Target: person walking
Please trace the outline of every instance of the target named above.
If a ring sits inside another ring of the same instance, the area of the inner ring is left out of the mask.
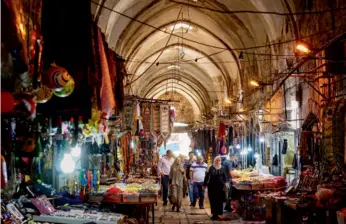
[[[202,156],[198,156],[197,158],[197,162],[196,162],[191,165],[190,172],[190,179],[193,185],[193,201],[192,206],[195,207],[196,205],[197,200],[199,197],[199,207],[200,209],[204,209],[204,191],[203,187],[205,175],[207,168],[207,164],[203,162],[203,158]]]
[[[196,157],[194,156],[194,152],[190,151],[192,152],[189,152],[189,159],[185,162],[184,167],[186,172],[186,176],[188,184],[188,191],[190,202],[190,206],[192,206],[194,201],[193,192],[193,185],[191,180],[190,179],[190,169],[193,163],[196,162]]]
[[[206,173],[203,186],[204,191],[207,186],[208,190],[208,197],[210,202],[211,210],[212,217],[210,218],[213,220],[219,220],[219,215],[223,215],[223,203],[226,199],[224,188],[224,186],[227,180],[225,172],[223,167],[221,163],[221,158],[222,157],[218,156],[214,159],[213,165],[210,166]]]
[[[171,167],[169,177],[169,184],[171,191],[171,193],[172,211],[174,211],[176,207],[178,213],[179,211],[180,213],[181,204],[182,206],[183,192],[183,187],[185,175],[185,170],[182,166],[181,162],[181,158],[177,157],[175,161]]]
[[[163,206],[166,206],[167,204],[168,193],[169,177],[171,167],[174,161],[173,154],[171,150],[167,150],[166,155],[165,155],[159,160],[158,165],[158,170],[161,177],[162,190],[163,200]]]

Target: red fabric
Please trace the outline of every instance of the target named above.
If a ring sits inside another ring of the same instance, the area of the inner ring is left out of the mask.
[[[14,110],[15,102],[13,94],[9,92],[1,92],[1,113],[12,112]]]
[[[111,78],[110,78],[108,62],[105,51],[104,46],[101,30],[99,28],[98,31],[98,42],[100,57],[101,68],[102,74],[102,81],[100,93],[101,102],[101,106],[102,112],[106,112],[109,116],[111,110],[115,108],[115,102],[114,95],[111,83]]]
[[[218,136],[219,140],[221,140],[225,137],[226,133],[226,131],[225,124],[222,122],[220,122],[219,128],[219,132]]]

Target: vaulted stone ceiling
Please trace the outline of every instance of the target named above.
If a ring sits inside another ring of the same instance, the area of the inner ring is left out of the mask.
[[[92,9],[100,27],[105,34],[110,47],[118,54],[125,58],[127,71],[131,75],[128,82],[133,82],[130,89],[132,93],[144,97],[157,98],[166,92],[175,91],[185,98],[192,106],[196,119],[203,114],[210,112],[211,107],[222,104],[224,99],[224,91],[226,87],[229,97],[235,96],[247,87],[247,83],[244,83],[245,64],[240,62],[238,58],[240,50],[232,50],[261,45],[278,39],[285,20],[284,16],[261,14],[225,14],[199,8],[193,6],[200,6],[224,11],[229,10],[273,11],[283,13],[294,11],[293,4],[286,0],[186,0],[182,1],[158,0],[98,0],[93,0]],[[263,72],[253,56],[243,55],[248,62],[246,66],[253,68],[247,72],[255,77],[260,76]],[[139,20],[149,25],[144,25]]]

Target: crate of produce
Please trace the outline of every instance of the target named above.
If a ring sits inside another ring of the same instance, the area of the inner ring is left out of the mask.
[[[140,197],[141,202],[145,202],[148,203],[153,202],[151,203],[157,202],[157,195],[155,194],[141,194]]]
[[[123,194],[123,202],[128,203],[135,203],[139,202],[139,198],[140,200],[139,194],[125,194],[127,193]]]
[[[104,195],[104,200],[107,202],[116,203],[120,203],[124,200],[122,200],[122,195],[123,191],[117,187],[113,187],[115,188],[111,188],[106,191]]]

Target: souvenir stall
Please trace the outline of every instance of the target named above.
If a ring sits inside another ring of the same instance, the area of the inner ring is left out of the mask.
[[[300,134],[297,155],[296,166],[298,170],[299,176],[293,180],[285,191],[280,193],[262,194],[263,202],[266,206],[266,218],[269,223],[339,223],[343,223],[345,219],[344,207],[346,203],[345,198],[346,198],[345,163],[342,159],[344,154],[344,141],[337,133],[344,133],[345,115],[345,111],[344,100],[341,100],[323,109],[324,112],[322,117],[324,126],[321,126],[320,119],[311,111],[303,123]],[[331,145],[333,139],[338,140],[336,145]]]
[[[2,63],[4,69],[1,74],[3,86],[1,94],[2,135],[1,154],[2,169],[1,180],[1,223],[36,223],[43,222],[66,223],[123,223],[128,221],[128,213],[108,207],[93,205],[93,193],[108,189],[110,185],[122,180],[122,175],[130,170],[129,155],[132,136],[131,132],[122,130],[122,123],[119,115],[123,108],[124,97],[123,92],[123,79],[125,75],[123,60],[108,48],[104,35],[91,19],[89,2],[77,1],[67,7],[64,1],[50,1],[46,2],[34,1],[27,5],[24,1],[2,1],[2,12],[6,14],[9,22],[3,31],[7,34],[2,40]],[[57,11],[66,13],[65,19],[55,20]],[[153,187],[145,185],[139,190],[153,192]],[[71,20],[71,13],[79,19]]]

